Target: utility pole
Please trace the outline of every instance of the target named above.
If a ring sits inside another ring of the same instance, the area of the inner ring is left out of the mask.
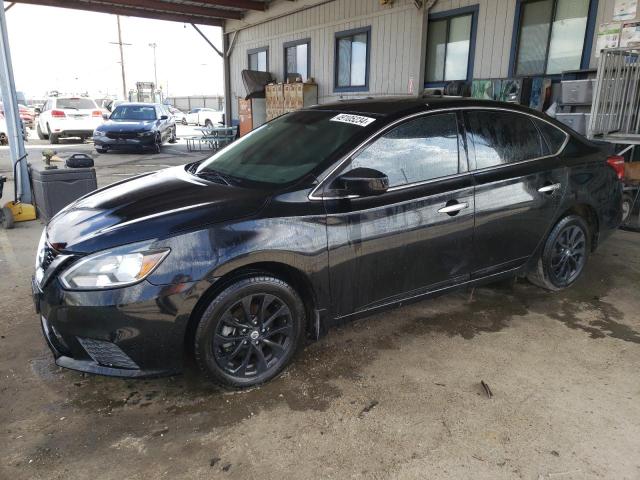
[[[23,136],[23,127],[19,114],[9,45],[5,14],[4,2],[0,0],[0,87],[4,104],[4,112],[6,119],[10,155],[16,177],[16,197],[19,202],[32,203],[32,196],[26,162],[26,154]]]
[[[121,69],[122,79],[122,84],[123,100],[128,100],[127,90],[126,86],[125,65],[124,60],[123,45],[130,45],[132,44],[122,42],[121,25],[120,21],[120,17],[121,16],[117,15],[118,38],[118,42],[110,42],[111,44],[115,44],[119,46],[120,58]]]
[[[157,69],[156,56],[156,51],[157,45],[154,41],[154,43],[150,43],[149,45],[153,50],[153,57],[154,63],[153,61],[154,67],[154,89],[158,89]]]

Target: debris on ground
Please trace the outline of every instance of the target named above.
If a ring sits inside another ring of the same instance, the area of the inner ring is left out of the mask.
[[[216,465],[221,459],[218,457],[213,457],[210,461],[210,466],[212,467]]]
[[[481,385],[486,394],[488,398],[492,398],[493,394],[490,388],[486,382],[483,381],[485,380],[481,380]]]
[[[232,465],[231,464],[227,464],[223,466],[222,470],[226,472],[228,472],[230,469]]]
[[[358,416],[359,418],[363,418],[365,414],[369,412],[378,405],[379,402],[376,400],[372,400],[367,406],[362,409]]]

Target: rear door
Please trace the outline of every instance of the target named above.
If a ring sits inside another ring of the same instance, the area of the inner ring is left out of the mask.
[[[473,222],[473,185],[459,131],[462,127],[455,112],[422,116],[406,121],[379,137],[355,155],[337,175],[358,167],[373,168],[386,174],[390,181],[390,189],[382,195],[341,199],[330,182],[324,192],[327,223],[331,289],[335,316],[341,316],[371,308],[469,279],[471,265]]]
[[[539,126],[554,129],[566,139],[565,133],[540,119],[521,113],[505,110],[470,110],[465,112],[465,117],[471,164],[476,187],[475,196],[476,218],[472,277],[482,277],[521,266],[534,252],[550,228],[567,185],[568,169],[562,166],[556,155],[564,144],[551,146],[541,134]]]

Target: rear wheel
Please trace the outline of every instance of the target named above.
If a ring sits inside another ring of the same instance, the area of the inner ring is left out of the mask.
[[[584,219],[576,215],[570,215],[559,221],[549,235],[545,243],[543,251],[534,270],[528,274],[528,279],[536,285],[549,290],[556,291],[566,288],[574,284],[581,274],[586,264],[590,250],[590,234],[589,229]]]
[[[48,135],[44,133],[40,127],[39,122],[36,127],[38,138],[41,140],[46,140],[50,137]]]
[[[97,153],[102,154],[107,153],[107,149],[101,148],[97,148],[96,146],[96,149]]]
[[[175,126],[172,130],[169,140],[169,143],[173,143],[172,144],[177,142],[177,138],[176,129]]]
[[[633,207],[633,198],[629,193],[624,193],[622,199],[622,219],[621,224],[625,224],[629,218]]]
[[[53,134],[53,133],[49,135],[49,138],[50,144],[59,144],[59,135]]]
[[[303,302],[291,286],[279,279],[268,276],[256,276],[238,280],[220,293],[211,303],[203,314],[195,334],[195,356],[200,369],[214,382],[222,386],[239,388],[257,385],[275,378],[289,362],[302,342],[305,319]]]

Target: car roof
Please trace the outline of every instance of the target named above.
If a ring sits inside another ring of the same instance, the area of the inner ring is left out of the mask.
[[[161,105],[159,104],[154,103],[136,102],[122,102],[124,103],[120,103],[117,105],[118,107],[123,106],[142,106],[140,107],[146,106],[150,106],[157,107]]]
[[[512,103],[452,96],[426,96],[422,97],[373,97],[335,102],[311,107],[314,110],[337,111],[341,112],[358,113],[381,117],[396,117],[406,115],[420,111],[443,109],[465,108],[476,107],[498,108],[528,113],[540,117],[541,113],[537,111]]]

